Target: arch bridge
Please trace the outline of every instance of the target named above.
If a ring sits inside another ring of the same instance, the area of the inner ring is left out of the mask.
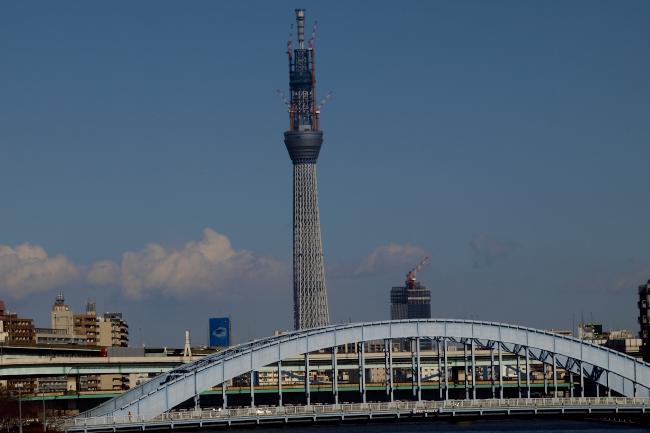
[[[569,393],[573,398],[575,374],[578,392],[584,397],[586,381],[593,385],[597,396],[602,392],[609,396],[650,397],[650,364],[613,350],[570,337],[526,327],[491,322],[443,319],[419,319],[345,324],[302,330],[241,344],[162,374],[80,415],[77,419],[97,417],[136,417],[141,420],[151,420],[193,399],[198,408],[201,393],[220,386],[223,409],[228,405],[227,389],[233,379],[249,375],[250,406],[255,407],[254,373],[264,368],[276,371],[278,378],[302,376],[303,401],[308,407],[312,402],[312,390],[321,389],[309,363],[319,361],[319,371],[326,363],[329,401],[337,405],[344,386],[341,370],[353,371],[353,377],[346,377],[348,389],[351,383],[360,402],[365,403],[370,389],[367,384],[369,367],[382,372],[386,401],[395,401],[397,370],[410,380],[410,398],[415,401],[423,401],[423,383],[435,376],[437,385],[433,399],[447,400],[455,390],[451,381],[464,382],[460,389],[468,400],[477,400],[477,390],[482,386],[483,397],[503,399],[509,372],[515,372],[518,397],[531,397],[531,383],[536,379],[531,369],[534,364],[543,376],[545,391],[548,387],[558,397],[558,370],[570,377]],[[276,380],[277,406],[283,406],[283,386],[288,387],[285,380]],[[368,364],[372,357],[369,349],[371,342],[378,342],[379,352],[374,353],[374,364]],[[290,372],[289,359],[298,360],[302,367]],[[353,348],[342,360],[342,351]],[[377,358],[383,358],[383,364],[377,364]],[[483,360],[476,360],[479,351]]]

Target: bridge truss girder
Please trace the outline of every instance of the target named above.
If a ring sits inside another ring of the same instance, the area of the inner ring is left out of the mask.
[[[274,365],[286,359],[348,344],[356,344],[359,348],[359,390],[365,402],[365,383],[364,346],[361,342],[398,339],[414,339],[418,342],[413,356],[414,370],[420,372],[420,340],[433,339],[442,350],[438,357],[438,365],[445,365],[444,384],[444,395],[441,381],[439,388],[440,398],[449,398],[447,347],[449,342],[462,344],[465,349],[465,359],[468,360],[467,347],[471,347],[472,398],[476,398],[474,353],[477,346],[490,349],[493,369],[496,349],[501,367],[503,350],[516,354],[518,365],[523,352],[527,368],[532,358],[553,368],[553,386],[557,391],[557,367],[563,368],[572,374],[579,374],[582,382],[586,377],[624,396],[648,396],[650,387],[650,365],[624,354],[569,337],[529,328],[497,323],[461,320],[435,319],[391,321],[338,325],[304,330],[243,344],[177,368],[129,391],[81,415],[85,417],[106,415],[125,416],[131,414],[150,419],[165,412],[215,386],[268,365]],[[387,394],[392,397],[392,364],[387,369]],[[421,400],[421,377],[418,373],[415,396]],[[530,395],[530,375],[527,373],[526,396]],[[306,399],[309,403],[309,380],[305,380]],[[465,379],[466,398],[470,398],[467,373]],[[499,376],[500,394],[503,399],[503,385],[500,371]],[[386,364],[392,363],[391,353],[386,353]],[[521,372],[518,376],[518,388],[521,393]],[[254,402],[254,391],[251,385],[251,401]],[[494,383],[492,397],[497,397]],[[305,355],[305,364],[308,365],[309,357]],[[468,371],[468,364],[465,360],[465,370]],[[337,389],[333,387],[335,399]]]

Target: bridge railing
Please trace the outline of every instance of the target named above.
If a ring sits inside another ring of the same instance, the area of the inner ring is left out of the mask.
[[[190,420],[228,419],[254,417],[301,416],[299,415],[311,416],[323,414],[360,414],[389,412],[448,411],[468,409],[552,408],[557,407],[641,407],[650,408],[650,398],[606,397],[575,397],[573,398],[537,398],[465,400],[425,401],[406,401],[371,403],[325,404],[326,405],[253,407],[226,409],[196,410],[167,412],[152,419],[139,416],[126,416],[122,417],[104,416],[66,419],[64,427],[101,426],[127,424],[151,424]]]

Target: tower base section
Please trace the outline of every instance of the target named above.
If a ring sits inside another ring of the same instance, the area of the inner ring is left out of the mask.
[[[327,295],[324,276],[323,254],[321,238],[315,163],[294,163],[293,169],[294,179],[293,257],[294,301],[294,329],[302,329],[329,325],[329,317]]]

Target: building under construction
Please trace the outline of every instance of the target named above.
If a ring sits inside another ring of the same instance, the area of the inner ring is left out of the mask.
[[[404,286],[393,287],[390,294],[391,306],[391,320],[431,318],[431,291],[419,283],[416,279],[417,272],[424,266],[428,259],[426,256],[417,266],[407,273]]]

